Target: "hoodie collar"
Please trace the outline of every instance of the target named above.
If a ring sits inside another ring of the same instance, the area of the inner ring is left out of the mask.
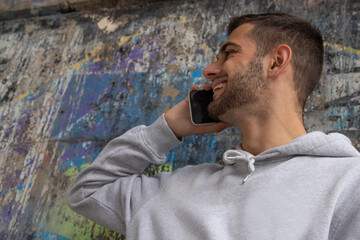
[[[317,132],[312,132],[295,139],[288,144],[271,149],[268,150],[255,156],[250,153],[243,150],[240,145],[234,150],[227,150],[223,156],[224,165],[232,165],[241,162],[247,163],[247,169],[248,173],[242,182],[244,183],[255,170],[255,162],[273,160],[286,160],[296,156],[330,157],[360,157],[360,153],[351,145],[351,140],[344,135],[337,133],[324,134],[326,133],[315,131]]]

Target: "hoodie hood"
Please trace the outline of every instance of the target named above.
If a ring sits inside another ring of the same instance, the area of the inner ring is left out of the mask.
[[[255,168],[255,163],[260,161],[279,160],[287,160],[293,157],[300,156],[327,157],[360,157],[360,153],[352,146],[350,139],[343,135],[338,133],[324,134],[326,133],[315,131],[317,132],[312,132],[295,139],[288,144],[271,149],[268,150],[255,156],[248,152],[247,152],[240,148],[235,150],[229,150],[224,153],[223,158],[225,165],[231,165],[242,162],[243,163],[247,163],[247,168],[248,174],[244,179],[244,184]]]

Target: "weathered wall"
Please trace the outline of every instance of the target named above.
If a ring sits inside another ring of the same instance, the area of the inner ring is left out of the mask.
[[[150,124],[163,112],[184,98],[191,84],[204,83],[201,73],[202,69],[213,60],[219,45],[226,40],[225,27],[230,16],[239,14],[278,11],[296,14],[310,20],[323,32],[326,42],[325,67],[322,82],[311,97],[305,116],[307,130],[337,131],[348,135],[359,150],[360,86],[359,69],[360,65],[359,18],[360,7],[359,2],[348,0],[307,1],[289,0],[243,0],[209,1],[194,2],[190,1],[152,4],[142,7],[75,13],[23,20],[0,22],[0,213],[0,239],[122,239],[122,236],[99,226],[72,212],[66,205],[64,197],[65,189],[81,170],[93,161],[104,146],[110,139],[139,124]],[[240,141],[241,135],[236,129],[230,129],[218,135],[194,136],[185,138],[184,143],[169,153],[165,166],[149,168],[148,174],[152,175],[160,171],[169,171],[187,164],[219,161],[223,152]]]
[[[0,21],[41,16],[45,16],[64,13],[77,12],[89,10],[96,10],[104,8],[121,8],[125,7],[145,5],[156,2],[166,2],[177,1],[175,0],[65,0],[67,1],[61,0],[0,0]]]

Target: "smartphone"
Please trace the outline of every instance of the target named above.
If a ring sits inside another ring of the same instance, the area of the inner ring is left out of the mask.
[[[211,118],[208,114],[207,110],[208,104],[212,101],[213,97],[213,91],[209,90],[210,91],[200,90],[194,90],[189,93],[189,101],[191,120],[194,125],[199,125],[212,124],[218,122],[219,122],[219,120]]]

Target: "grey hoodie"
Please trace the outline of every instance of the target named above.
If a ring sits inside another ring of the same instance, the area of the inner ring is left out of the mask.
[[[81,172],[68,190],[67,199],[69,206],[75,211],[94,221],[115,231],[126,234],[128,240],[135,239],[157,240],[164,239],[254,239],[258,240],[265,239],[303,239],[307,240],[334,239],[360,239],[360,154],[351,144],[349,139],[338,133],[328,134],[313,132],[298,138],[287,145],[268,150],[256,156],[240,149],[226,151],[224,155],[224,165],[210,163],[193,166],[187,166],[170,173],[164,172],[152,177],[147,177],[141,174],[150,164],[163,164],[166,159],[164,154],[180,143],[167,125],[165,118],[162,116],[150,126],[138,126],[109,142],[92,164]]]

